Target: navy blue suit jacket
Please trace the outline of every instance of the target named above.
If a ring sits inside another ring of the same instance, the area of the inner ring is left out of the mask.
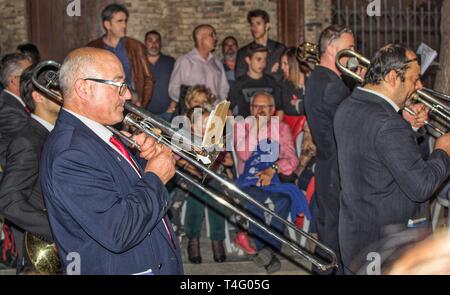
[[[171,241],[162,220],[166,214],[168,193],[163,183],[155,174],[142,172],[142,179],[138,176],[129,163],[77,118],[65,110],[61,110],[55,128],[50,135],[43,151],[40,170],[42,188],[52,230],[64,268],[72,261],[67,259],[67,255],[72,252],[79,253],[81,260],[81,274],[132,274],[150,271],[154,274],[182,274],[183,270],[179,247],[175,234],[169,225],[174,242]]]
[[[401,231],[406,229],[408,220],[426,217],[421,210],[436,189],[450,174],[450,157],[442,150],[434,150],[427,161],[422,159],[417,140],[417,133],[413,131],[410,124],[402,118],[387,101],[376,95],[357,88],[339,107],[335,115],[334,128],[337,147],[341,183],[339,229],[340,248],[344,265],[349,266],[354,262],[357,268],[366,260],[368,253],[377,251],[373,243],[393,233],[392,230]]]

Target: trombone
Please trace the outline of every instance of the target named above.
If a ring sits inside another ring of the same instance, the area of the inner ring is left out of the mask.
[[[439,101],[433,95],[450,101],[450,96],[447,95],[428,88],[423,88],[416,91],[411,99],[421,103],[430,109],[430,114],[435,114],[437,118],[443,120],[445,123],[450,124],[450,108]],[[338,52],[336,56],[336,65],[341,71],[343,73],[353,78],[362,84],[363,78],[351,70],[349,66],[355,68],[359,66],[365,67],[367,68],[370,64],[370,60],[355,51],[349,49],[345,49]],[[437,126],[426,120],[424,123],[439,134],[439,136],[444,135],[446,132]],[[343,56],[349,56],[350,58],[346,67],[340,61]],[[405,111],[414,116],[415,112],[408,107],[404,107]]]
[[[215,193],[209,190],[200,184],[191,177],[176,169],[176,174],[193,186],[212,197],[216,201],[232,211],[242,216],[283,244],[287,245],[296,253],[322,271],[338,267],[336,254],[329,248],[318,241],[313,237],[278,215],[255,200],[249,195],[230,182],[209,169],[206,165],[214,162],[215,158],[214,154],[209,150],[201,146],[196,145],[191,141],[171,128],[167,122],[160,120],[146,110],[127,101],[123,107],[129,112],[125,117],[123,122],[134,127],[168,147],[175,153],[206,175],[218,181],[224,188],[238,197],[252,203],[259,208],[299,234],[303,238],[307,239],[321,249],[328,259],[320,258],[315,256],[304,249],[295,242],[287,239],[279,234],[271,228]],[[59,93],[49,88],[57,82],[58,73],[60,65],[53,61],[44,61],[37,65],[32,76],[32,82],[34,86],[57,102],[63,104],[63,99]],[[109,125],[108,129],[123,140],[128,146],[140,149],[139,145],[131,138],[126,136]],[[51,67],[56,69],[47,73],[51,81],[44,82],[45,86],[38,82],[38,73],[46,67]],[[188,151],[183,147],[172,143],[172,138],[175,134],[185,142],[190,143],[192,148]]]

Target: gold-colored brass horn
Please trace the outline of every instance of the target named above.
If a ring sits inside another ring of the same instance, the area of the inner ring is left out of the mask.
[[[61,274],[62,267],[60,259],[57,252],[56,245],[53,243],[49,243],[35,235],[25,231],[25,251],[32,264],[36,270],[40,274]]]
[[[304,42],[297,47],[296,54],[297,60],[300,62],[307,63],[311,63],[315,65],[319,63],[320,61],[320,54],[318,46],[312,43],[308,42]]]

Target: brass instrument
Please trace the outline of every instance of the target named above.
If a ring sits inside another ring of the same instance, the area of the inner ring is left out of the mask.
[[[320,54],[318,46],[312,43],[308,42],[304,42],[297,47],[296,53],[296,57],[298,61],[298,62],[311,63],[315,65],[320,63]]]
[[[204,174],[219,182],[223,188],[232,193],[237,197],[253,204],[262,210],[298,233],[302,238],[307,240],[321,248],[321,252],[326,255],[328,259],[321,258],[310,253],[295,242],[285,238],[272,229],[220,196],[206,188],[191,177],[182,172],[177,170],[176,174],[185,180],[189,183],[210,196],[220,204],[245,218],[282,243],[288,246],[292,249],[299,255],[314,265],[319,269],[325,271],[337,267],[337,261],[336,254],[330,249],[305,232],[253,199],[251,196],[244,192],[235,185],[209,169],[207,165],[215,161],[215,155],[210,150],[215,146],[207,147],[193,143],[187,138],[172,129],[168,123],[157,118],[146,110],[127,101],[123,107],[130,113],[124,118],[124,123],[134,127],[168,147],[175,153],[181,157]],[[123,142],[134,148],[139,149],[139,145],[131,138],[124,135],[120,132],[109,126],[107,128],[116,135],[121,138]],[[48,86],[38,85],[35,84],[36,87],[56,100],[62,103],[62,98],[59,93],[47,90]],[[190,147],[187,150],[185,145],[180,145],[174,144],[172,140],[175,136],[179,138],[183,138],[184,143],[189,143]],[[54,62],[42,62],[37,66],[36,71],[41,67],[48,65],[54,66],[59,70],[60,65]],[[33,80],[33,84],[38,82]]]
[[[61,262],[57,252],[56,245],[55,243],[49,243],[38,236],[29,232],[25,232],[24,237],[24,243],[25,253],[37,272],[40,274],[61,274]],[[44,93],[52,92],[53,93],[57,93],[54,89],[57,84],[58,77],[55,72],[51,70],[56,63],[55,62],[43,64],[34,70],[32,78],[32,84]],[[38,79],[42,83],[46,84],[48,88],[43,92],[44,87],[38,83]],[[49,98],[54,98],[53,96],[49,96]],[[56,101],[58,103],[62,102]]]
[[[450,97],[444,94],[427,88],[422,88],[414,93],[411,99],[420,103],[421,103],[431,110],[428,112],[436,116],[437,120],[442,120],[446,124],[450,124],[450,108],[435,98],[433,95],[439,96],[444,99]],[[340,70],[343,73],[353,78],[362,84],[363,78],[351,70],[340,62],[341,58],[345,56],[350,57],[349,63],[357,64],[355,67],[367,67],[370,65],[370,61],[362,55],[350,49],[344,49],[337,53],[336,58],[336,65]],[[443,129],[425,120],[425,125],[437,132],[440,136],[446,133]],[[414,116],[416,113],[407,106],[403,109]]]
[[[49,243],[35,235],[25,231],[25,238],[24,236],[25,244],[25,251],[34,267],[39,274],[61,274],[61,262],[57,252],[56,245],[53,243]]]

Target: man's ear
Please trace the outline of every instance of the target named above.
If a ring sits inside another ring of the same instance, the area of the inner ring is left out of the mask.
[[[245,57],[245,61],[249,66],[251,62],[251,58],[248,56]]]
[[[393,70],[392,70],[385,76],[384,80],[387,84],[393,87],[395,87],[397,82],[399,81],[397,73]]]
[[[103,22],[103,26],[105,30],[105,31],[109,31],[111,28],[111,22],[107,20],[106,20],[104,21]]]
[[[33,91],[31,94],[33,100],[35,104],[35,105],[43,102],[44,99],[47,99],[38,92],[37,91]]]
[[[20,77],[14,77],[10,80],[10,84],[11,84],[18,89],[20,89]]]
[[[267,32],[268,31],[272,28],[271,27],[269,22],[265,24],[265,28]]]
[[[74,85],[74,90],[77,95],[82,99],[84,100],[88,100],[89,99],[91,90],[87,82],[87,81],[80,79],[76,81]]]
[[[327,48],[327,50],[330,50],[330,54],[333,56],[336,56],[339,51],[339,40],[335,40],[333,41],[332,41],[330,45]]]

